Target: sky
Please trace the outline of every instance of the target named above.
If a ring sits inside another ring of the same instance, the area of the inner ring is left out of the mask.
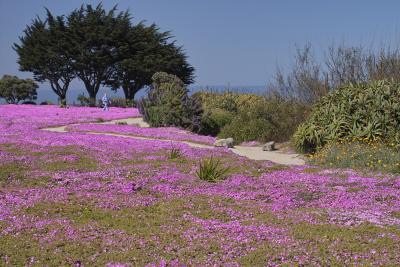
[[[398,13],[400,9],[400,1],[383,0],[379,1],[365,0],[291,0],[246,0],[118,0],[106,0],[101,2],[108,9],[117,4],[119,10],[129,9],[133,15],[133,22],[144,20],[148,23],[155,23],[164,31],[171,31],[178,44],[183,46],[188,56],[189,63],[195,67],[195,85],[263,86],[271,81],[278,65],[284,70],[290,68],[296,47],[311,43],[316,53],[322,55],[322,51],[334,43],[343,43],[347,45],[362,45],[366,47],[383,44],[397,45],[400,39],[400,17]],[[89,3],[95,5],[101,1],[53,0],[0,0],[0,75],[11,74],[23,77],[31,77],[31,73],[22,73],[18,71],[17,56],[10,46],[17,41],[26,26],[36,16],[44,17],[44,7],[49,8],[56,15],[66,14],[83,4]],[[79,82],[74,82],[73,87],[83,87]],[[49,88],[44,83],[41,88]]]

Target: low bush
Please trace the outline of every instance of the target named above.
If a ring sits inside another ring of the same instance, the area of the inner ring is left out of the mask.
[[[119,107],[123,108],[132,107],[136,107],[135,101],[123,98],[112,98],[111,97],[109,106],[114,107]],[[98,106],[101,107],[103,106],[102,100],[100,98],[98,101]]]
[[[226,175],[229,170],[229,168],[225,167],[223,167],[219,159],[216,159],[212,157],[209,158],[203,159],[199,164],[199,168],[196,172],[197,177],[202,180],[204,180],[210,182],[216,182],[220,180],[226,179]]]
[[[217,135],[222,138],[233,137],[236,143],[240,143],[244,141],[267,141],[271,140],[280,141],[288,141],[296,130],[298,125],[304,121],[309,112],[309,108],[307,105],[291,100],[271,96],[267,97],[259,95],[246,93],[244,94],[229,92],[217,93],[204,91],[195,93],[202,101],[205,112],[202,122],[202,134],[211,135]]]
[[[78,100],[80,104],[80,106],[89,106],[90,102],[90,101],[89,97],[86,97],[85,94],[79,94],[77,98],[77,102]]]
[[[279,142],[289,140],[296,130],[298,125],[305,120],[308,113],[308,106],[292,101],[274,98],[266,98],[262,101],[258,101],[250,106],[243,106],[238,112],[229,124],[224,126],[218,136],[222,138],[233,137],[236,143],[248,141],[257,141],[264,142],[273,140]]]
[[[297,149],[301,152],[314,152],[318,149],[331,142],[336,142],[360,138],[366,141],[373,142],[380,141],[388,143],[393,143],[400,148],[400,84],[383,80],[373,82],[369,84],[351,84],[333,91],[318,101],[307,121],[299,127],[294,136],[294,143]]]
[[[221,93],[202,91],[194,94],[202,100],[203,106],[206,111],[217,110],[223,110],[227,111],[231,113],[236,113],[241,109],[250,107],[256,103],[262,102],[264,101],[264,97],[260,95],[245,93],[244,94],[227,91]]]
[[[218,135],[218,134],[224,126],[230,124],[234,118],[235,114],[226,110],[215,108],[205,113],[202,118],[201,125],[201,129],[200,133],[206,135],[210,135],[214,136]]]
[[[394,173],[400,173],[400,151],[395,148],[395,144],[391,144],[387,145],[382,143],[367,143],[361,140],[355,140],[355,141],[339,143],[331,143],[323,147],[323,148],[313,155],[309,156],[309,163],[325,167],[348,168],[364,171],[366,170],[370,171]]]
[[[27,105],[36,105],[36,102],[34,101],[24,101],[20,104]]]
[[[187,89],[183,82],[176,76],[161,72],[153,74],[153,84],[150,90],[149,90],[147,98],[141,99],[138,103],[138,107],[145,121],[149,123],[152,127],[169,126],[173,126],[182,127],[195,132],[200,131],[201,120],[203,112],[201,101],[198,97],[194,96],[190,97]]]
[[[240,112],[233,118],[232,122],[224,126],[218,136],[222,138],[227,138],[232,137],[236,143],[240,143],[246,141],[251,141],[255,140],[262,141],[266,141],[272,139],[276,136],[277,127],[273,121],[271,116],[268,112],[264,105],[255,105],[255,106],[245,109]]]

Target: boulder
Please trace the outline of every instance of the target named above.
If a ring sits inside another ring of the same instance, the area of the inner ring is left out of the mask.
[[[233,138],[229,138],[225,139],[219,139],[214,142],[214,146],[219,147],[223,147],[232,148],[234,143],[234,142]]]
[[[263,145],[262,150],[265,151],[271,151],[275,150],[275,142],[273,141],[271,141]]]

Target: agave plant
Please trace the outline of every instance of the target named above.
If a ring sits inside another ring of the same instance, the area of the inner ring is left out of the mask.
[[[219,159],[218,159],[212,157],[201,160],[199,164],[199,168],[196,173],[197,177],[202,180],[204,180],[210,182],[216,182],[225,178],[228,171],[229,171],[229,167],[223,167]]]
[[[367,141],[372,141],[383,140],[389,143],[393,143],[400,147],[399,139],[395,138],[400,130],[400,84],[385,80],[373,82],[369,84],[350,84],[333,91],[319,101],[314,107],[309,119],[302,125],[298,129],[294,136],[294,143],[297,149],[302,152],[312,152],[329,142],[343,141],[349,138],[362,138]]]

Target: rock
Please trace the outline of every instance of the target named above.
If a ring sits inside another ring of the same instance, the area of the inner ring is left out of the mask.
[[[223,147],[232,148],[233,146],[234,141],[233,138],[229,138],[225,139],[219,139],[214,142],[214,146],[219,147]]]
[[[273,141],[271,141],[269,142],[264,145],[263,144],[262,150],[265,151],[271,151],[275,150],[275,142]]]

